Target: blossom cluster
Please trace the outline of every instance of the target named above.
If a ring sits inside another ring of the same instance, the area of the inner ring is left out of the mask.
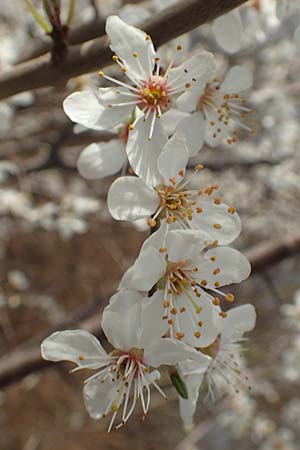
[[[113,219],[143,223],[149,227],[150,237],[145,241],[135,262],[124,274],[116,294],[112,296],[102,315],[101,326],[112,348],[108,353],[93,335],[83,330],[58,331],[42,342],[42,357],[52,361],[70,360],[78,366],[73,370],[92,369],[96,371],[84,384],[84,402],[91,417],[98,419],[110,414],[109,430],[122,427],[132,414],[138,401],[145,417],[150,407],[150,387],[166,397],[158,382],[164,366],[169,366],[171,380],[178,393],[181,417],[187,427],[192,425],[200,388],[205,386],[212,400],[218,397],[224,382],[236,391],[248,381],[241,371],[241,342],[245,333],[253,329],[256,317],[254,307],[248,303],[228,310],[228,305],[234,301],[234,295],[222,288],[245,279],[250,275],[250,265],[243,254],[229,246],[241,233],[241,222],[236,209],[220,200],[218,185],[206,186],[201,183],[201,163],[190,170],[190,157],[196,156],[204,145],[215,147],[224,142],[231,145],[237,141],[240,130],[252,131],[246,120],[249,113],[243,94],[252,84],[251,72],[245,67],[233,66],[222,79],[213,54],[201,50],[182,62],[177,62],[182,49],[178,44],[173,59],[163,58],[156,52],[150,36],[114,15],[107,18],[106,30],[114,56],[113,61],[120,67],[122,76],[116,79],[102,71],[98,72],[101,78],[117,86],[102,87],[94,91],[75,92],[64,101],[64,111],[75,122],[90,129],[113,131],[117,137],[107,143],[93,144],[84,149],[78,160],[78,170],[87,179],[96,179],[120,173],[109,189],[107,203]]]

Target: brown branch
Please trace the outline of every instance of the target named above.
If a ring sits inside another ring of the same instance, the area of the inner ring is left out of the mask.
[[[3,356],[0,360],[0,389],[20,380],[34,371],[38,371],[52,364],[42,360],[40,354],[40,343],[43,338],[58,329],[65,329],[69,327],[78,327],[89,331],[97,335],[101,332],[99,325],[101,319],[101,315],[98,310],[103,302],[96,302],[89,310],[85,310],[83,314],[80,314],[72,320],[62,323],[55,329],[51,329],[46,332],[37,343],[33,344],[29,347],[15,350],[10,354]],[[294,256],[300,252],[300,235],[299,233],[292,236],[278,240],[272,240],[258,244],[245,252],[251,264],[253,273],[259,272],[265,268],[275,264],[286,258]]]
[[[81,46],[71,48],[64,62],[58,67],[53,66],[47,57],[43,57],[36,61],[26,63],[15,68],[14,71],[8,73],[0,79],[0,100],[21,92],[32,90],[65,82],[69,79],[76,76],[94,71],[100,67],[104,67],[111,64],[111,52],[106,37],[104,36]],[[151,18],[141,25],[144,30],[151,35],[156,46],[159,46],[223,14],[224,14],[246,2],[246,0],[182,0],[181,2],[165,10]]]

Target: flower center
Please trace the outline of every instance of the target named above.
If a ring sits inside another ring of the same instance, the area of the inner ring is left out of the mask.
[[[169,89],[167,84],[166,79],[158,75],[156,75],[151,77],[149,81],[145,82],[143,86],[139,89],[139,95],[141,102],[141,107],[153,112],[155,111],[160,116],[162,112],[168,110],[171,102],[169,94]]]

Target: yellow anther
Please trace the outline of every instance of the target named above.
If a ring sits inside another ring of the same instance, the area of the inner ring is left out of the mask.
[[[172,176],[169,180],[171,184],[175,185],[176,183],[176,179],[173,177]]]
[[[134,125],[133,124],[129,124],[128,126],[128,130],[131,131],[134,129]]]
[[[181,307],[180,312],[182,313],[186,311],[186,308],[185,307]]]
[[[214,284],[215,287],[219,287],[220,285],[220,283],[216,281]]]
[[[220,305],[220,299],[217,297],[215,297],[212,302],[213,304],[217,306]]]
[[[200,286],[206,286],[207,285],[207,281],[205,280],[201,280],[200,284],[202,285]]]
[[[156,220],[155,220],[151,218],[149,218],[147,222],[150,227],[155,227],[157,223]]]
[[[177,46],[176,50],[179,51],[183,50],[182,49],[182,46],[181,45],[177,45]]]
[[[170,312],[172,313],[170,314],[176,315],[177,313],[177,309],[174,307],[173,307]]]
[[[216,256],[213,256],[209,259],[214,262],[215,260],[216,262]]]
[[[188,90],[189,89],[191,85],[190,83],[186,83],[185,86]]]
[[[216,229],[221,229],[222,228],[221,224],[220,224],[217,223],[212,226]]]
[[[218,197],[214,199],[214,203],[217,205],[220,205],[221,203],[221,199]]]
[[[233,302],[235,299],[234,295],[229,293],[229,294],[226,295],[225,300],[228,302]]]
[[[150,35],[146,35],[145,38],[148,42],[149,41],[151,40],[151,36]]]
[[[182,332],[177,332],[176,334],[176,338],[180,340],[181,339],[185,337],[185,334]]]
[[[220,269],[218,268],[217,268],[213,271],[213,275],[218,275],[216,274],[220,273]]]
[[[199,339],[201,336],[201,332],[200,331],[196,331],[194,334],[195,337]]]
[[[139,57],[138,56],[138,53],[137,52],[133,52],[132,56],[135,58]]]
[[[199,171],[203,169],[205,167],[201,164],[197,164],[194,169],[196,170],[194,171]]]
[[[159,250],[160,253],[163,253],[167,251],[167,248],[165,248],[161,247]]]
[[[236,208],[234,207],[229,207],[228,209],[228,213],[233,214],[237,212]]]
[[[199,321],[198,324],[199,327],[202,327],[203,326],[203,322],[201,321]]]
[[[80,355],[79,358],[80,362],[81,361],[85,360],[85,356],[84,355]]]
[[[118,56],[117,55],[113,55],[112,58],[113,61],[116,62],[118,61]]]
[[[180,175],[178,176],[184,177],[185,173],[184,174],[184,170],[180,170],[178,174]]]
[[[197,207],[196,210],[198,214],[202,213],[203,212],[203,208],[199,207]]]
[[[169,319],[168,322],[169,325],[173,325],[173,323],[174,323],[172,319]]]
[[[103,71],[99,71],[98,74],[100,77],[104,77],[104,72]]]
[[[170,302],[168,300],[164,300],[163,305],[164,308],[168,308],[170,306]]]
[[[223,318],[226,318],[227,317],[227,313],[222,311],[222,312],[219,313],[219,316]]]

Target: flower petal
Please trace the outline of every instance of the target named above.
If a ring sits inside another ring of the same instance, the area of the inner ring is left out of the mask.
[[[158,158],[157,164],[159,172],[163,178],[166,185],[170,185],[170,180],[174,180],[175,184],[182,180],[188,160],[189,156],[188,150],[186,144],[186,137],[185,132],[181,131],[175,133],[171,139],[167,142]],[[182,174],[180,175],[180,171]]]
[[[155,50],[152,42],[144,32],[132,26],[128,25],[117,16],[111,16],[107,18],[106,25],[106,30],[110,43],[111,48],[123,62],[131,74],[135,75],[138,79],[147,80],[152,74],[154,67]]]
[[[247,67],[243,66],[233,66],[228,72],[223,82],[220,87],[220,91],[224,93],[239,93],[248,89],[253,85],[253,75],[251,71]]]
[[[158,290],[149,298],[145,298],[143,303],[142,316],[142,333],[139,344],[139,347],[145,349],[156,343],[154,342],[160,341],[160,338],[165,334],[168,329],[168,325],[167,321],[163,319],[164,312],[163,305],[164,295],[163,297],[163,292]]]
[[[182,130],[186,136],[186,143],[189,153],[190,157],[198,155],[199,150],[203,147],[205,136],[205,121],[202,112],[196,112],[195,112],[178,123],[177,129],[178,131]]]
[[[228,206],[224,203],[218,204],[215,203],[213,198],[204,194],[198,198],[198,207],[203,211],[192,215],[191,228],[199,231],[199,236],[208,242],[212,242],[217,240],[220,245],[226,245],[231,243],[239,236],[242,227],[240,217],[236,212],[232,213]]]
[[[77,167],[80,175],[89,180],[102,178],[119,172],[124,165],[127,159],[127,157],[124,143],[118,139],[114,139],[108,142],[103,142],[99,144],[94,143],[85,148],[80,155],[77,162]]]
[[[108,192],[107,204],[111,215],[117,220],[123,220],[134,221],[141,218],[150,217],[155,212],[159,205],[159,198],[156,192],[150,188],[139,178],[130,176],[121,177],[114,181]]]
[[[198,235],[195,234],[194,230],[171,230],[166,235],[166,246],[168,254],[168,260],[175,262],[180,261],[184,261],[192,258],[199,254],[206,246],[205,241],[201,240]]]
[[[154,187],[161,183],[161,177],[157,165],[158,158],[163,148],[167,141],[167,136],[160,119],[156,119],[153,134],[151,140],[149,139],[151,124],[151,114],[145,122],[143,115],[136,123],[133,130],[129,132],[129,136],[126,148],[129,162],[137,175],[147,184]]]
[[[166,269],[166,265],[165,256],[159,252],[159,250],[151,246],[147,246],[146,248],[142,249],[138,257],[133,265],[124,275],[121,281],[120,286],[121,288],[134,289],[142,291],[149,291],[164,274]]]
[[[178,314],[178,318],[180,330],[185,334],[183,341],[190,345],[198,348],[207,346],[214,342],[219,333],[219,322],[220,318],[219,316],[220,308],[212,304],[212,298],[202,291],[200,298],[197,298],[193,291],[189,288],[189,298],[184,293],[177,297],[176,305],[179,312],[182,310],[185,312]],[[190,302],[191,297],[194,301],[194,303]],[[198,332],[202,333],[199,336]]]
[[[135,97],[131,98],[127,96],[120,93],[120,87],[111,87],[109,88],[99,88],[97,92],[98,100],[103,109],[98,119],[97,123],[103,127],[103,129],[111,129],[117,126],[121,126],[130,122],[131,117],[134,111],[135,105],[117,106],[121,103],[126,103],[130,101],[134,101]],[[126,87],[121,90],[126,92]]]
[[[222,330],[221,331],[221,345],[228,343],[236,342],[240,340],[246,332],[250,331],[254,328],[256,320],[256,314],[254,306],[250,304],[247,304],[240,306],[230,309],[226,318],[221,321]]]
[[[240,50],[242,38],[243,30],[241,19],[238,11],[233,11],[216,19],[213,23],[212,29],[215,36],[217,42],[219,46],[227,52],[231,54],[238,52]]]
[[[154,345],[150,347],[145,349],[144,355],[144,359],[145,363],[153,367],[158,367],[161,365],[174,365],[182,361],[192,358],[196,359],[198,356],[198,352],[193,348],[187,345],[180,341],[169,338],[162,338]]]
[[[102,327],[105,334],[110,342],[115,348],[123,351],[127,351],[134,347],[136,347],[141,334],[141,322],[143,298],[138,292],[129,290],[122,290],[112,296],[108,305],[104,310],[102,321]]]
[[[118,391],[121,382],[113,382],[110,377],[106,378],[103,384],[98,377],[92,379],[85,384],[83,392],[85,406],[90,416],[95,419],[99,419],[103,417],[107,414],[112,411],[112,407],[114,400],[118,398]]]
[[[199,265],[199,270],[197,273],[201,279],[206,280],[208,287],[214,287],[216,282],[221,286],[228,285],[234,283],[238,283],[245,279],[250,275],[251,267],[245,256],[237,250],[229,247],[217,247],[206,252],[203,259]]]
[[[180,88],[185,92],[179,98],[177,102],[179,108],[183,111],[189,112],[194,110],[198,101],[199,96],[195,98],[194,94],[203,90],[206,84],[210,79],[216,68],[215,60],[211,52],[202,51],[187,60],[176,68],[172,68],[169,72],[168,79],[168,84],[173,87]],[[188,100],[185,100],[185,95]]]
[[[181,418],[186,427],[193,427],[193,419],[197,404],[199,395],[199,390],[201,385],[203,381],[204,375],[211,361],[211,358],[204,355],[202,361],[187,361],[179,364],[180,373],[185,384],[187,388],[188,394],[188,399],[184,399],[181,397],[179,397],[179,406]]]
[[[174,108],[169,110],[162,114],[161,120],[164,128],[168,134],[168,135],[172,135],[175,131],[182,120],[191,117],[189,113],[183,112]]]
[[[96,369],[101,367],[107,365],[109,361],[109,357],[97,339],[90,333],[84,330],[66,330],[68,331],[55,332],[44,340],[41,345],[41,352],[44,359],[56,362],[61,361],[71,361],[77,364],[81,368],[87,368]]]
[[[64,111],[69,118],[74,122],[82,125],[90,129],[99,130],[103,130],[103,125],[99,121],[100,117],[106,111],[100,103],[96,92],[87,90],[85,91],[81,91],[75,92],[70,95],[64,100],[63,105]]]

